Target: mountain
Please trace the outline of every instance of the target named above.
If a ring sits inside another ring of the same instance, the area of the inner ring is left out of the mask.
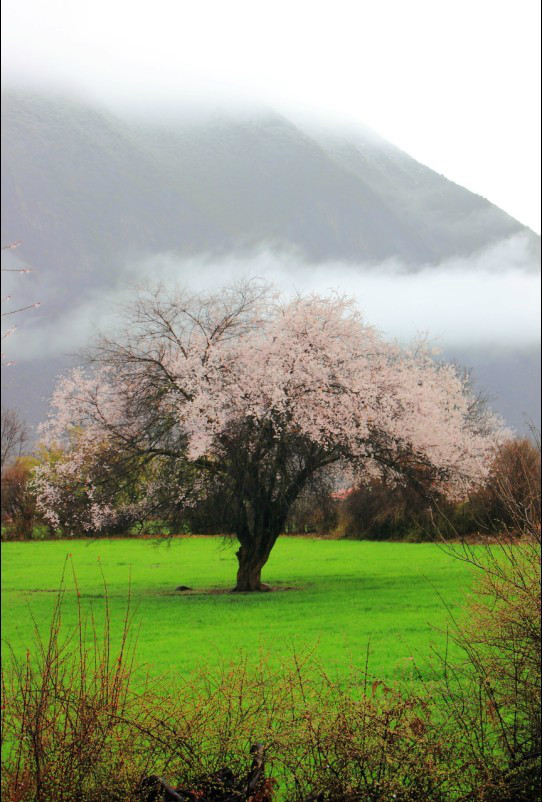
[[[407,272],[470,256],[518,235],[537,262],[540,238],[488,201],[441,176],[370,131],[341,134],[303,128],[273,112],[152,119],[121,117],[78,100],[12,90],[2,93],[2,243],[21,239],[20,259],[35,270],[28,294],[14,290],[23,301],[43,300],[49,321],[72,313],[76,330],[78,312],[87,300],[105,297],[130,276],[130,266],[162,254],[179,257],[179,279],[190,279],[187,257],[221,258],[233,254],[250,254],[259,248],[292,255],[310,265],[342,262],[358,272],[396,259]],[[62,352],[57,349],[33,372],[41,394],[48,392]],[[20,403],[19,379],[7,392],[9,403]],[[33,400],[29,417],[36,418],[45,405]],[[63,351],[73,350],[68,336]],[[17,266],[18,252],[8,255]]]
[[[270,113],[239,119],[225,116],[196,122],[156,123],[129,122],[75,101],[6,91],[2,98],[3,131],[2,146],[3,240],[23,239],[27,259],[65,278],[75,277],[84,286],[106,278],[115,265],[136,255],[166,251],[186,254],[217,253],[250,248],[260,243],[280,248],[292,248],[311,261],[377,262],[397,256],[411,267],[473,252],[526,228],[486,200],[449,181],[375,135],[355,139],[313,138],[279,115]]]

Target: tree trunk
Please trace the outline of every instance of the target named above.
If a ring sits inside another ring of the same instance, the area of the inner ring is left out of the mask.
[[[237,535],[241,546],[236,553],[239,562],[235,592],[246,592],[269,591],[270,587],[261,582],[261,571],[268,560],[272,549],[280,533],[284,531],[289,507],[298,494],[303,484],[299,476],[297,480],[281,496],[280,501],[273,501],[266,492],[262,490],[242,503],[238,520]]]
[[[237,575],[237,580],[234,592],[246,592],[269,591],[269,586],[261,582],[261,572],[269,557],[270,552],[276,538],[271,536],[267,542],[263,542],[252,543],[248,546],[241,545],[239,549],[236,553],[239,565]]]

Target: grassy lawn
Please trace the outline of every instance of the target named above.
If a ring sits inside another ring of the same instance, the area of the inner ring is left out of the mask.
[[[446,555],[436,545],[360,542],[280,537],[262,577],[274,587],[294,587],[290,591],[261,594],[177,594],[173,588],[181,584],[197,589],[226,589],[233,586],[236,566],[235,549],[217,537],[183,537],[161,544],[151,540],[56,541],[2,544],[2,636],[21,654],[32,643],[32,613],[38,625],[45,633],[67,553],[71,554],[84,608],[91,604],[99,614],[103,608],[101,565],[107,582],[112,621],[118,632],[125,609],[130,576],[133,602],[137,606],[136,621],[140,627],[138,657],[159,672],[169,671],[186,675],[200,662],[212,665],[243,654],[256,660],[260,649],[279,661],[293,652],[313,649],[328,671],[346,676],[351,665],[362,669],[370,640],[370,672],[382,678],[395,678],[412,668],[412,655],[421,666],[431,652],[431,643],[443,644],[443,637],[432,628],[446,624],[447,614],[443,600],[455,610],[461,603],[472,576],[464,564]],[[77,622],[77,605],[70,570],[63,619],[67,627]]]

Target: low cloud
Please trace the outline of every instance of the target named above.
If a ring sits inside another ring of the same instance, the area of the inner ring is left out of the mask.
[[[356,298],[367,320],[386,335],[404,341],[423,331],[444,349],[488,348],[503,349],[531,348],[540,342],[540,275],[536,259],[525,238],[512,237],[466,259],[457,258],[437,265],[422,265],[417,271],[395,259],[379,264],[349,264],[342,262],[310,264],[300,254],[263,248],[248,255],[217,257],[209,255],[187,258],[170,253],[157,254],[126,266],[121,270],[115,288],[90,292],[83,303],[73,305],[53,322],[48,320],[46,305],[38,314],[20,319],[20,329],[10,342],[11,350],[19,361],[53,357],[83,348],[97,331],[111,328],[117,319],[119,305],[127,302],[137,285],[176,284],[195,290],[219,290],[224,284],[240,278],[261,277],[274,283],[286,293],[340,291]]]

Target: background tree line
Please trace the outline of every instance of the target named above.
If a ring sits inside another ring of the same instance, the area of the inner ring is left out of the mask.
[[[394,485],[382,479],[355,483],[346,492],[336,493],[331,477],[320,477],[309,485],[290,508],[284,533],[317,535],[376,540],[409,540],[415,542],[432,539],[438,534],[468,536],[489,532],[499,526],[514,529],[510,514],[511,505],[503,501],[501,490],[504,482],[515,504],[540,513],[540,499],[537,490],[540,474],[540,455],[533,438],[514,438],[501,446],[485,482],[461,502],[449,502],[445,497],[431,498],[412,485]],[[73,521],[78,519],[79,508],[87,503],[84,497],[75,493],[66,498],[65,518],[55,527],[46,522],[36,506],[36,493],[32,479],[37,466],[60,459],[60,450],[28,449],[29,436],[27,428],[15,411],[3,409],[1,443],[2,469],[2,497],[1,502],[2,540],[16,540],[36,538],[83,537],[113,534],[128,536],[142,534],[225,534],[231,525],[221,492],[208,492],[189,510],[182,513],[165,504],[155,518],[120,521],[106,533],[74,528]],[[134,499],[148,492],[144,476],[132,492]]]

